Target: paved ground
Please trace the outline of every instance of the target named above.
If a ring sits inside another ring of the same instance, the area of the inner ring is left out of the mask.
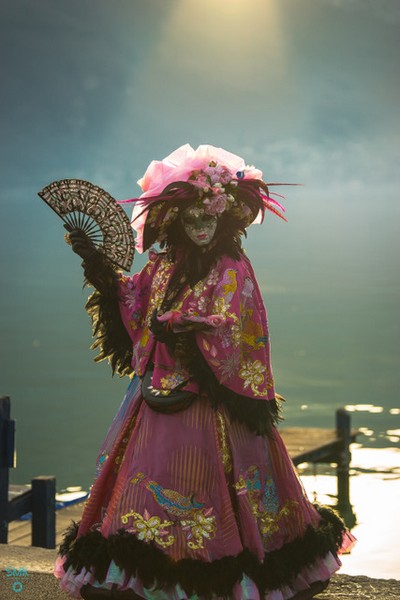
[[[67,600],[68,596],[58,588],[58,584],[52,573],[55,556],[55,550],[9,545],[0,545],[0,600]],[[392,580],[373,579],[362,576],[357,577],[345,575],[339,575],[334,577],[328,589],[317,598],[321,600],[400,600],[400,581]]]
[[[331,584],[324,593],[318,596],[318,600],[400,600],[400,581],[392,579],[388,580],[380,579],[373,579],[363,576],[336,575],[332,580]]]
[[[59,590],[58,583],[52,573],[56,551],[39,548],[0,544],[0,600],[65,600],[69,597],[63,592]]]

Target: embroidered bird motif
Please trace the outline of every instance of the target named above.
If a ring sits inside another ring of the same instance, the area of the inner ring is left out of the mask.
[[[204,503],[197,502],[193,494],[189,497],[187,497],[174,490],[164,488],[154,481],[142,473],[138,473],[131,481],[132,484],[138,484],[143,486],[150,491],[157,503],[170,514],[180,517],[188,517],[194,515],[204,507]]]

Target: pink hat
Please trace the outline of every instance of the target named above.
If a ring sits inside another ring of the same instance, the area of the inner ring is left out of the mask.
[[[208,145],[200,145],[195,151],[189,144],[185,144],[160,161],[151,161],[143,177],[137,181],[143,191],[140,197],[123,201],[119,203],[135,203],[132,216],[132,226],[136,232],[136,249],[142,253],[149,245],[144,243],[145,228],[150,225],[153,229],[152,241],[161,241],[168,227],[176,217],[182,203],[182,208],[187,205],[187,200],[202,201],[206,212],[210,214],[219,215],[228,210],[237,217],[242,227],[246,227],[253,222],[261,222],[266,208],[286,220],[279,210],[285,210],[278,202],[270,197],[268,187],[262,180],[262,171],[246,164],[242,158],[221,148]],[[255,214],[241,198],[239,192],[243,187],[257,191],[257,196],[260,202]]]

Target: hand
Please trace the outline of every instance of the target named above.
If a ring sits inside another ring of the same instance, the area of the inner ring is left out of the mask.
[[[153,313],[151,318],[150,329],[154,336],[156,340],[161,342],[166,343],[170,340],[172,340],[175,336],[174,332],[168,328],[168,324],[166,322],[162,322],[156,317],[158,317],[157,313],[157,309],[154,309]]]
[[[84,260],[88,258],[93,255],[96,251],[96,247],[87,235],[79,228],[70,230],[69,226],[63,225],[68,231],[66,238],[67,242],[71,245],[73,251],[77,254]]]

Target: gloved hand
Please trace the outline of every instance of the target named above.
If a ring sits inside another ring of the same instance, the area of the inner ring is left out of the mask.
[[[156,339],[161,342],[166,343],[171,342],[176,338],[176,334],[170,329],[168,327],[166,322],[162,323],[157,318],[157,309],[154,309],[151,319],[150,325],[150,329]]]
[[[95,246],[88,236],[79,228],[70,230],[69,226],[65,225],[63,226],[69,231],[66,237],[67,241],[71,246],[73,251],[77,254],[84,260],[86,260],[97,252]]]

